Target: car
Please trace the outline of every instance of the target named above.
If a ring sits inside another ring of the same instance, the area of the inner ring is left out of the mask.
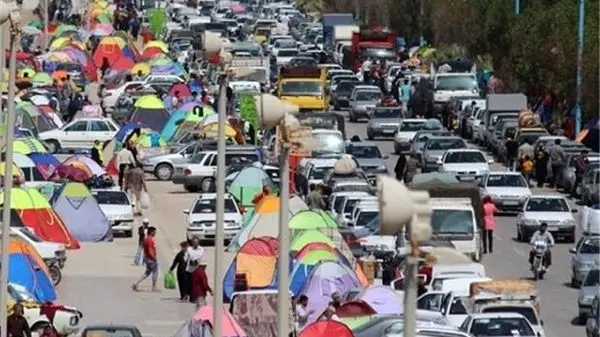
[[[350,96],[350,105],[349,120],[352,122],[356,122],[360,119],[369,118],[369,109],[374,109],[384,96],[379,87],[371,85],[359,85],[354,88],[352,93]]]
[[[377,337],[386,336],[387,334],[402,333],[404,329],[404,318],[401,316],[392,315],[388,316],[376,316],[364,324],[352,330],[355,337]],[[447,322],[441,314],[437,312],[432,312],[424,310],[417,310],[417,328],[422,327],[426,327],[430,328],[435,327],[448,327]]]
[[[396,154],[402,154],[406,152],[410,149],[412,141],[417,132],[421,130],[424,126],[427,121],[426,119],[402,119],[399,126],[394,138],[394,149]]]
[[[454,174],[459,181],[474,181],[482,178],[487,173],[491,171],[489,165],[493,163],[493,160],[486,158],[482,151],[475,149],[469,149],[463,148],[461,149],[451,149],[446,151],[439,160],[439,167],[441,172]]]
[[[451,136],[449,137],[430,137],[425,143],[423,147],[422,159],[421,163],[422,173],[434,172],[439,170],[442,158],[446,152],[446,151],[454,149],[467,149],[467,144],[463,139],[457,136]]]
[[[589,316],[586,322],[586,337],[600,337],[600,295],[597,294],[594,298],[592,302],[591,311]]]
[[[136,337],[142,337],[142,334],[136,326],[122,325],[116,325],[111,324],[107,325],[94,325],[85,327],[81,333],[81,337],[111,336]]]
[[[287,66],[290,61],[294,58],[298,56],[298,49],[294,48],[284,48],[276,50],[275,50],[271,56],[275,57],[277,66]]]
[[[53,326],[59,336],[68,336],[77,333],[80,328],[80,324],[83,314],[75,308],[53,303],[36,304],[35,296],[29,292],[24,286],[14,283],[8,283],[8,294],[9,298],[16,302],[27,303],[29,304],[24,306],[24,311],[23,315],[25,318],[33,335],[40,335],[45,327],[49,325]]]
[[[577,210],[571,209],[567,201],[563,196],[557,195],[534,195],[527,199],[523,207],[522,211],[518,213],[516,222],[517,228],[517,239],[524,242],[529,242],[531,236],[538,230],[541,223],[546,223],[548,226],[548,231],[551,232],[554,238],[564,238],[569,242],[575,242],[576,232],[576,224],[573,215]]]
[[[416,157],[420,162],[422,159],[423,147],[429,138],[436,137],[450,137],[455,135],[451,132],[446,130],[428,131],[430,130],[423,130],[416,133],[411,142],[410,148],[408,152]]]
[[[431,326],[433,327],[423,326],[421,327],[417,327],[416,332],[416,337],[472,337],[472,335],[451,327]],[[386,334],[385,337],[404,337],[404,333],[393,333],[391,334]]]
[[[376,137],[393,137],[397,131],[400,124],[400,120],[404,117],[402,109],[399,107],[376,107],[375,109],[371,110],[367,127],[367,139],[372,140]]]
[[[64,244],[46,241],[40,238],[26,226],[14,226],[14,221],[10,228],[11,231],[10,236],[13,238],[17,238],[26,242],[33,246],[45,263],[49,265],[56,261],[59,267],[63,268],[67,259],[66,249]]]
[[[216,202],[217,194],[213,193],[206,193],[200,195],[193,203],[191,209],[184,209],[183,212],[187,217],[187,228],[186,232],[188,240],[195,238],[205,241],[214,241],[216,226]],[[224,233],[226,241],[234,238],[241,229],[242,223],[242,210],[233,196],[227,193],[224,198],[224,204],[225,208],[224,217]]]
[[[595,168],[591,170],[589,168],[584,174],[581,185],[581,200],[583,205],[589,206],[596,205],[599,201],[600,179],[600,168]]]
[[[479,182],[479,190],[481,196],[490,196],[493,202],[501,213],[517,213],[521,211],[525,203],[532,194],[529,186],[522,175],[518,172],[498,171],[493,171],[484,175]]]
[[[60,128],[46,131],[39,133],[38,138],[46,143],[50,152],[55,153],[62,149],[73,149],[90,148],[94,146],[94,141],[98,140],[102,143],[112,140],[120,128],[111,118],[97,117],[85,117],[74,120]]]
[[[385,160],[390,157],[386,154],[382,154],[377,144],[368,142],[351,142],[346,147],[346,153],[353,156],[358,163],[360,168],[362,169],[370,180],[375,179],[377,174],[387,174],[388,171]]]
[[[598,255],[600,252],[600,236],[596,235],[585,235],[580,238],[575,246],[569,249],[569,252],[571,256],[571,286],[576,287],[583,282],[587,274],[590,270],[597,269],[600,265],[598,259]]]
[[[334,110],[338,111],[343,110],[348,110],[350,107],[350,96],[355,86],[356,87],[362,83],[357,79],[353,79],[351,80],[345,80],[338,83],[334,92],[330,93],[331,101],[333,105]]]
[[[330,94],[336,91],[337,85],[342,82],[345,81],[359,81],[359,79],[353,74],[341,74],[337,75],[334,75],[328,83],[328,89]]]
[[[600,269],[596,268],[590,270],[586,275],[581,285],[578,297],[578,319],[580,324],[585,324],[589,315],[591,315],[592,303],[596,295],[600,294]]]
[[[561,180],[559,184],[567,193],[571,191],[575,182],[576,178],[575,173],[575,167],[577,160],[582,153],[568,153],[567,165],[564,166],[561,176]],[[590,163],[600,163],[600,153],[588,153],[588,159]]]
[[[167,181],[173,177],[175,165],[181,165],[187,163],[191,157],[196,151],[196,145],[192,142],[173,150],[169,153],[146,157],[142,158],[140,162],[142,165],[144,172],[154,175],[158,180]]]
[[[529,322],[523,315],[516,313],[483,313],[479,314],[469,314],[459,329],[476,337],[490,336],[503,337],[512,337],[516,336],[525,337],[537,337],[535,330]]]
[[[314,58],[305,56],[297,56],[293,58],[288,62],[287,66],[290,67],[309,67],[314,68],[312,67],[317,67],[318,63]]]
[[[122,95],[128,92],[134,91],[142,87],[144,83],[143,81],[129,81],[131,82],[126,82],[120,86],[116,88],[112,89],[105,89],[101,94],[102,106],[108,111],[112,111],[117,102],[118,98]]]
[[[127,237],[132,237],[134,226],[134,213],[133,211],[134,205],[126,192],[120,190],[96,189],[92,189],[91,192],[103,212],[111,224],[113,233],[122,233]]]

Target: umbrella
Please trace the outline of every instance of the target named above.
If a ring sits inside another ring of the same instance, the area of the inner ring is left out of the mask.
[[[53,80],[51,76],[50,75],[46,73],[40,72],[41,73],[36,73],[34,77],[32,78],[31,83],[35,86],[49,86],[53,84]]]
[[[149,109],[163,109],[165,108],[164,104],[162,100],[156,96],[152,95],[141,96],[135,103],[134,106],[138,108]]]
[[[217,135],[218,133],[218,123],[211,123],[206,125],[201,128],[200,133],[208,134],[213,135]],[[225,136],[228,137],[235,137],[237,133],[230,125],[226,125],[225,128]]]
[[[133,68],[131,68],[131,72],[132,74],[136,74],[139,72],[141,72],[144,76],[148,74],[150,71],[150,66],[146,63],[143,62],[135,64]]]
[[[168,53],[169,53],[169,49],[167,45],[167,44],[162,41],[157,40],[154,40],[147,42],[144,47],[144,50],[154,47],[161,49],[165,54]]]

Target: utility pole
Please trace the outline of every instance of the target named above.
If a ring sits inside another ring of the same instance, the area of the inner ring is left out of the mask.
[[[582,76],[584,40],[585,18],[585,0],[579,0],[578,21],[578,41],[577,64],[576,87],[576,95],[575,118],[575,135],[579,134],[581,130],[582,118],[581,104],[582,98]]]
[[[419,8],[420,6],[419,13],[419,25],[420,33],[419,46],[422,47],[425,45],[424,30],[424,0],[419,0]]]
[[[518,16],[520,14],[521,6],[521,1],[519,0],[515,0],[514,4],[515,8],[515,12]]]

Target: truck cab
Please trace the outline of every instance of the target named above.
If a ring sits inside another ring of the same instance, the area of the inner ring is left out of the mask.
[[[396,35],[384,27],[380,26],[364,26],[359,28],[358,32],[353,31],[350,57],[344,59],[345,66],[359,72],[363,61],[368,59],[392,61],[396,59]]]
[[[449,104],[454,97],[460,97],[479,94],[479,88],[475,72],[443,72],[439,71],[433,76],[434,92],[434,105],[435,111],[439,112]]]
[[[284,67],[280,70],[277,88],[278,97],[283,101],[293,104],[299,107],[300,112],[319,111],[323,111],[327,110],[329,100],[325,92],[327,71],[324,69],[316,67]]]

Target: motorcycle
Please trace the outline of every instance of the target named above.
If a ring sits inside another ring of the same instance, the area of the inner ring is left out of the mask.
[[[543,279],[544,275],[547,270],[546,264],[544,259],[549,248],[547,242],[543,240],[539,240],[534,242],[534,257],[532,266],[532,270],[534,275],[534,280]]]
[[[62,274],[58,261],[55,261],[48,263],[47,267],[48,267],[53,284],[55,286],[59,285],[62,279]]]

